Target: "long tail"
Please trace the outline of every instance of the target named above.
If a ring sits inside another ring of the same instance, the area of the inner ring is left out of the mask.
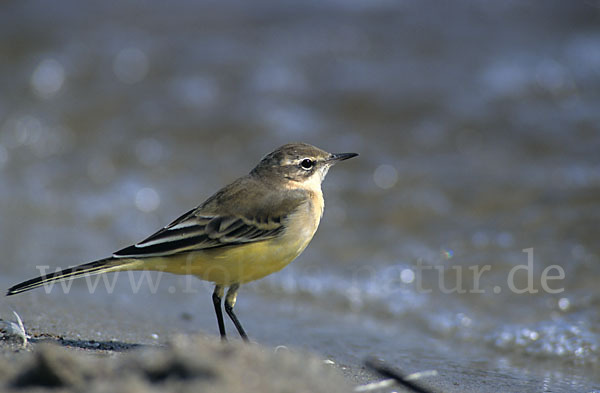
[[[25,281],[12,287],[8,290],[6,295],[9,296],[30,290],[44,285],[50,282],[78,278],[87,275],[92,275],[99,274],[111,271],[121,270],[120,268],[132,262],[132,259],[123,259],[110,257],[105,259],[100,260],[84,264]]]

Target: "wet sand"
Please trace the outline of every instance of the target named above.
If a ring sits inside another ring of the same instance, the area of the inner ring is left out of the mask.
[[[383,379],[364,367],[363,360],[341,352],[327,354],[306,350],[293,332],[286,333],[292,344],[275,346],[254,342],[245,345],[232,331],[229,343],[222,343],[216,334],[200,332],[195,326],[193,316],[183,314],[171,319],[163,306],[157,313],[138,300],[129,308],[123,307],[120,300],[116,300],[113,308],[100,299],[88,296],[78,296],[76,291],[70,295],[34,292],[28,295],[1,299],[5,304],[19,313],[31,338],[25,348],[16,337],[0,340],[0,390],[21,392],[60,388],[60,391],[123,392],[179,391],[232,392],[252,391],[271,392],[350,392],[357,386],[378,381]],[[536,382],[499,373],[488,382],[490,375],[473,369],[471,375],[460,368],[445,367],[439,370],[439,375],[422,380],[420,384],[435,392],[463,392],[536,391]],[[411,372],[418,371],[419,364],[431,365],[431,361],[411,358]],[[373,391],[378,392],[405,391],[398,387],[393,386]],[[1,316],[4,321],[15,321],[15,316],[5,313]],[[301,332],[307,334],[319,335],[319,330],[315,327],[314,332]],[[423,344],[423,358],[427,357],[426,344]]]
[[[325,364],[318,357],[285,351],[273,351],[257,345],[244,345],[238,342],[222,344],[211,337],[199,336],[179,336],[164,346],[150,346],[126,350],[127,344],[76,341],[80,348],[72,346],[73,342],[56,338],[46,338],[33,345],[30,350],[13,352],[5,348],[0,359],[1,385],[4,391],[35,391],[58,388],[62,391],[117,392],[181,391],[228,392],[245,392],[249,391],[280,392],[284,391],[307,392],[323,391],[342,392],[349,390],[347,383],[335,369]],[[90,349],[94,344],[101,344],[95,349]]]
[[[174,320],[166,319],[164,313],[153,313],[139,304],[131,309],[107,309],[105,305],[90,297],[48,295],[41,293],[28,296],[1,299],[20,315],[30,338],[24,347],[18,337],[6,335],[0,342],[0,391],[36,391],[59,388],[63,391],[124,392],[177,391],[234,392],[253,391],[276,392],[288,391],[292,392],[348,392],[352,384],[372,380],[373,376],[359,369],[350,371],[318,355],[282,346],[274,348],[254,343],[246,344],[233,335],[229,342],[223,344],[216,335],[199,332],[184,334],[191,316],[184,315]],[[0,318],[5,321],[16,321],[15,316],[5,312]]]
[[[0,390],[8,392],[36,392],[48,390],[66,392],[140,392],[171,391],[236,392],[352,392],[357,386],[382,380],[359,364],[339,364],[322,356],[283,347],[271,348],[254,343],[247,344],[235,339],[224,344],[216,337],[202,334],[190,335],[176,335],[163,344],[144,344],[119,341],[116,337],[108,341],[80,338],[86,336],[86,332],[81,332],[75,339],[66,335],[35,333],[24,347],[18,338],[0,340]],[[447,378],[432,377],[420,383],[433,391],[454,392],[489,392],[506,391],[497,385],[487,386],[476,380],[457,379],[458,374]],[[378,392],[405,391],[393,385],[372,391]],[[505,386],[507,392],[516,386],[508,380]]]

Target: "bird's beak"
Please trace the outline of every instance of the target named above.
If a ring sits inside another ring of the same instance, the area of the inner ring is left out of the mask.
[[[335,154],[331,154],[327,161],[332,163],[332,164],[336,162],[345,160],[358,156],[358,154],[356,153],[333,153]]]

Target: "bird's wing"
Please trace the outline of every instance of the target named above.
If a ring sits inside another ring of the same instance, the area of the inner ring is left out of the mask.
[[[282,222],[284,217],[250,218],[244,216],[209,214],[203,214],[202,209],[194,209],[184,215],[144,240],[134,245],[115,252],[113,256],[117,258],[138,258],[162,256],[166,256],[185,252],[260,241],[274,238],[281,234],[285,228]]]

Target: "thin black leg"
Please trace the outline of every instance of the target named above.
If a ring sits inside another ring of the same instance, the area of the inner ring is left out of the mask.
[[[239,284],[233,284],[229,289],[226,296],[225,301],[225,310],[234,324],[239,333],[241,337],[244,341],[249,342],[248,337],[244,329],[238,319],[233,310],[236,302],[237,294],[239,288]]]
[[[225,341],[226,339],[226,334],[223,316],[221,305],[221,300],[224,294],[224,290],[222,286],[216,285],[212,297],[213,302],[217,318],[220,335],[222,340]]]

